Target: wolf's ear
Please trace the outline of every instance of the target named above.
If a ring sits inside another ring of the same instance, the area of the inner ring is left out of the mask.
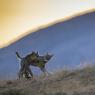
[[[15,54],[18,55],[19,54],[16,50]]]
[[[37,56],[39,54],[37,50]]]
[[[52,57],[55,55],[51,54],[51,58]]]

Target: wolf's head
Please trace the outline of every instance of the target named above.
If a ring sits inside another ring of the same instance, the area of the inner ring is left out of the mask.
[[[51,54],[48,53],[44,56],[46,63],[53,57],[53,54]]]
[[[38,52],[31,51],[33,52],[26,57],[33,59],[31,60],[33,60],[37,59],[38,55],[39,57]]]

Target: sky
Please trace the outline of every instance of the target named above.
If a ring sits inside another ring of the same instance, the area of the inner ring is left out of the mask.
[[[24,37],[20,40],[5,48],[0,49],[0,79],[15,79],[20,68],[20,62],[16,57],[15,53],[17,50],[22,58],[33,51],[37,52],[38,51],[41,56],[46,54],[47,52],[54,55],[52,59],[50,60],[46,66],[47,71],[50,72],[54,71],[53,72],[65,69],[71,69],[82,68],[85,66],[90,66],[95,65],[95,12],[91,12],[93,13],[90,13],[80,16],[74,18],[64,22],[64,21],[50,26],[46,28],[42,29],[39,30],[34,33],[30,33],[30,34]],[[39,68],[36,68],[32,66],[32,68],[31,68],[34,74],[40,75],[42,73]]]
[[[28,33],[29,33],[29,30],[33,30],[39,28],[41,26],[51,23],[60,19],[66,19],[66,18],[79,13],[89,10],[94,10],[95,8],[95,0],[0,0],[0,48],[1,48],[8,45],[18,39],[22,37]]]

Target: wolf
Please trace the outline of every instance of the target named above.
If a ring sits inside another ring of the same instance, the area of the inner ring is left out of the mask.
[[[30,68],[30,66],[32,66],[39,67],[44,74],[48,73],[46,70],[45,66],[48,61],[53,57],[53,54],[49,54],[47,53],[46,55],[42,56],[39,55],[38,52],[34,52],[34,50],[32,53],[27,55],[28,56],[22,57],[20,56],[18,52],[16,52],[17,59],[18,58],[22,61],[20,63],[21,67],[19,71],[18,78],[19,76],[19,79],[23,77],[24,74],[26,79],[27,77],[27,79],[32,77],[33,79],[33,74]]]

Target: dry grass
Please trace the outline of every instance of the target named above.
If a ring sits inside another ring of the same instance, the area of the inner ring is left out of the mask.
[[[0,95],[95,95],[95,67],[86,67],[83,69],[71,71],[64,71],[58,72],[50,76],[44,77],[37,77],[36,80],[17,80],[1,81],[0,84]]]

